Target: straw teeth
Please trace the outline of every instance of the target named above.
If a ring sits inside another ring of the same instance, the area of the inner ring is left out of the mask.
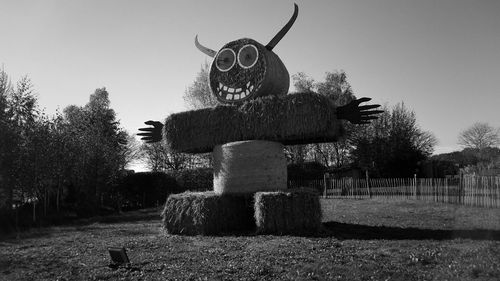
[[[245,98],[251,94],[256,87],[250,82],[249,82],[244,86],[239,88],[235,88],[227,86],[219,82],[219,83],[216,90],[217,95],[222,98],[226,100],[241,100]],[[257,86],[258,90],[259,86]]]

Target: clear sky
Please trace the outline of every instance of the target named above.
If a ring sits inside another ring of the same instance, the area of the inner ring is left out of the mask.
[[[32,79],[41,105],[50,114],[71,104],[84,105],[96,88],[105,86],[110,94],[111,104],[124,128],[133,134],[147,120],[161,120],[170,114],[186,109],[182,96],[204,62],[212,60],[194,47],[194,36],[198,34],[201,43],[215,50],[230,41],[244,37],[253,38],[265,45],[288,20],[293,12],[293,1],[240,1],[92,0],[78,1],[56,0],[0,0],[0,62],[14,82],[26,74]],[[329,1],[295,0],[299,7],[299,15],[293,27],[274,49],[292,74],[302,71],[320,81],[326,71],[345,70],[356,95],[372,97],[375,103],[393,105],[402,101],[415,112],[422,128],[434,133],[439,142],[436,152],[447,152],[457,148],[457,137],[460,131],[479,121],[487,122],[496,127],[500,127],[500,29],[500,0],[414,0],[353,0]]]

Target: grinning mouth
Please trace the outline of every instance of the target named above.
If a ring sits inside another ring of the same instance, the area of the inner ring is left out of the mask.
[[[237,88],[230,87],[223,84],[219,82],[219,83],[216,90],[218,96],[225,100],[232,100],[236,101],[244,99],[249,96],[254,92],[255,92],[259,89],[261,85],[260,83],[256,86],[252,84],[249,82],[245,85],[243,87]]]

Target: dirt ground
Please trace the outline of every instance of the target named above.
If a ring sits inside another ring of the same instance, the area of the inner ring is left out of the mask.
[[[390,202],[379,200],[328,200],[322,200],[324,229],[320,235],[313,237],[256,235],[245,233],[214,237],[206,236],[177,236],[164,233],[161,228],[159,210],[150,210],[101,219],[87,224],[39,229],[24,233],[18,238],[8,238],[0,241],[0,280],[500,280],[500,210],[411,201]],[[131,262],[131,266],[111,267],[107,247],[125,247]]]

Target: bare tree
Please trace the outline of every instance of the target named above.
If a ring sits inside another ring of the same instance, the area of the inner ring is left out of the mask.
[[[198,109],[215,106],[219,103],[216,98],[212,94],[208,82],[209,64],[205,62],[201,67],[201,68],[192,84],[187,88],[183,97],[183,98],[189,109]]]
[[[481,122],[477,122],[471,126],[467,129],[461,132],[458,137],[458,143],[466,148],[471,148],[482,149],[488,147],[494,147],[500,145],[500,130],[494,128],[487,123]]]
[[[301,144],[303,145],[291,145],[285,146],[285,151],[284,149],[286,159],[289,164],[293,163],[300,164],[305,162],[308,158],[309,151],[311,150],[308,145]]]
[[[296,74],[292,75],[294,86],[297,92],[314,92],[316,83],[315,80],[303,72],[299,72]]]
[[[424,160],[431,155],[438,139],[430,132],[422,130],[417,123],[416,114],[402,103],[396,105],[391,109],[384,107],[384,112],[375,120],[369,125],[356,132],[354,139],[352,143],[355,148],[352,152],[354,163],[359,167],[368,171],[372,175],[379,177],[404,177],[413,176],[417,169],[420,161]]]
[[[12,172],[11,170],[16,158],[18,143],[17,138],[18,138],[12,118],[12,114],[8,113],[9,107],[9,96],[13,91],[13,87],[7,74],[2,67],[0,70],[0,208],[8,208],[9,210],[12,208],[13,194],[13,184],[9,183]]]
[[[155,172],[176,171],[186,169],[201,167],[211,166],[211,159],[210,154],[196,155],[175,152],[163,143],[160,142],[156,143],[144,143],[140,148],[142,161],[146,164],[148,168]],[[187,108],[193,110],[216,106],[218,103],[217,99],[212,94],[208,82],[209,64],[205,62],[196,76],[192,84],[187,87],[183,97]]]
[[[310,145],[299,145],[292,147],[287,147],[287,154],[288,158],[291,162],[298,163],[308,158],[321,163],[328,167],[334,167],[339,168],[346,165],[349,161],[349,154],[351,147],[349,143],[351,138],[350,132],[354,130],[355,126],[347,122],[342,121],[347,133],[346,136],[337,142],[327,143],[322,143]],[[316,92],[330,98],[338,106],[344,105],[355,99],[351,85],[347,80],[347,74],[343,71],[336,71],[332,72],[326,72],[324,81],[318,82],[304,73],[300,72],[292,76],[294,86],[297,92]]]
[[[125,160],[124,163],[124,167],[128,164],[136,160],[139,160],[142,156],[143,151],[141,149],[141,143],[137,140],[133,134],[129,134],[128,132],[124,131],[123,130],[123,134],[126,140],[126,142],[122,143],[120,143],[124,148],[121,153],[122,153]]]
[[[188,154],[171,151],[167,146],[160,142],[155,143],[144,143],[141,148],[144,156],[143,161],[152,171],[156,172],[175,171],[184,169],[189,166],[190,158]]]

